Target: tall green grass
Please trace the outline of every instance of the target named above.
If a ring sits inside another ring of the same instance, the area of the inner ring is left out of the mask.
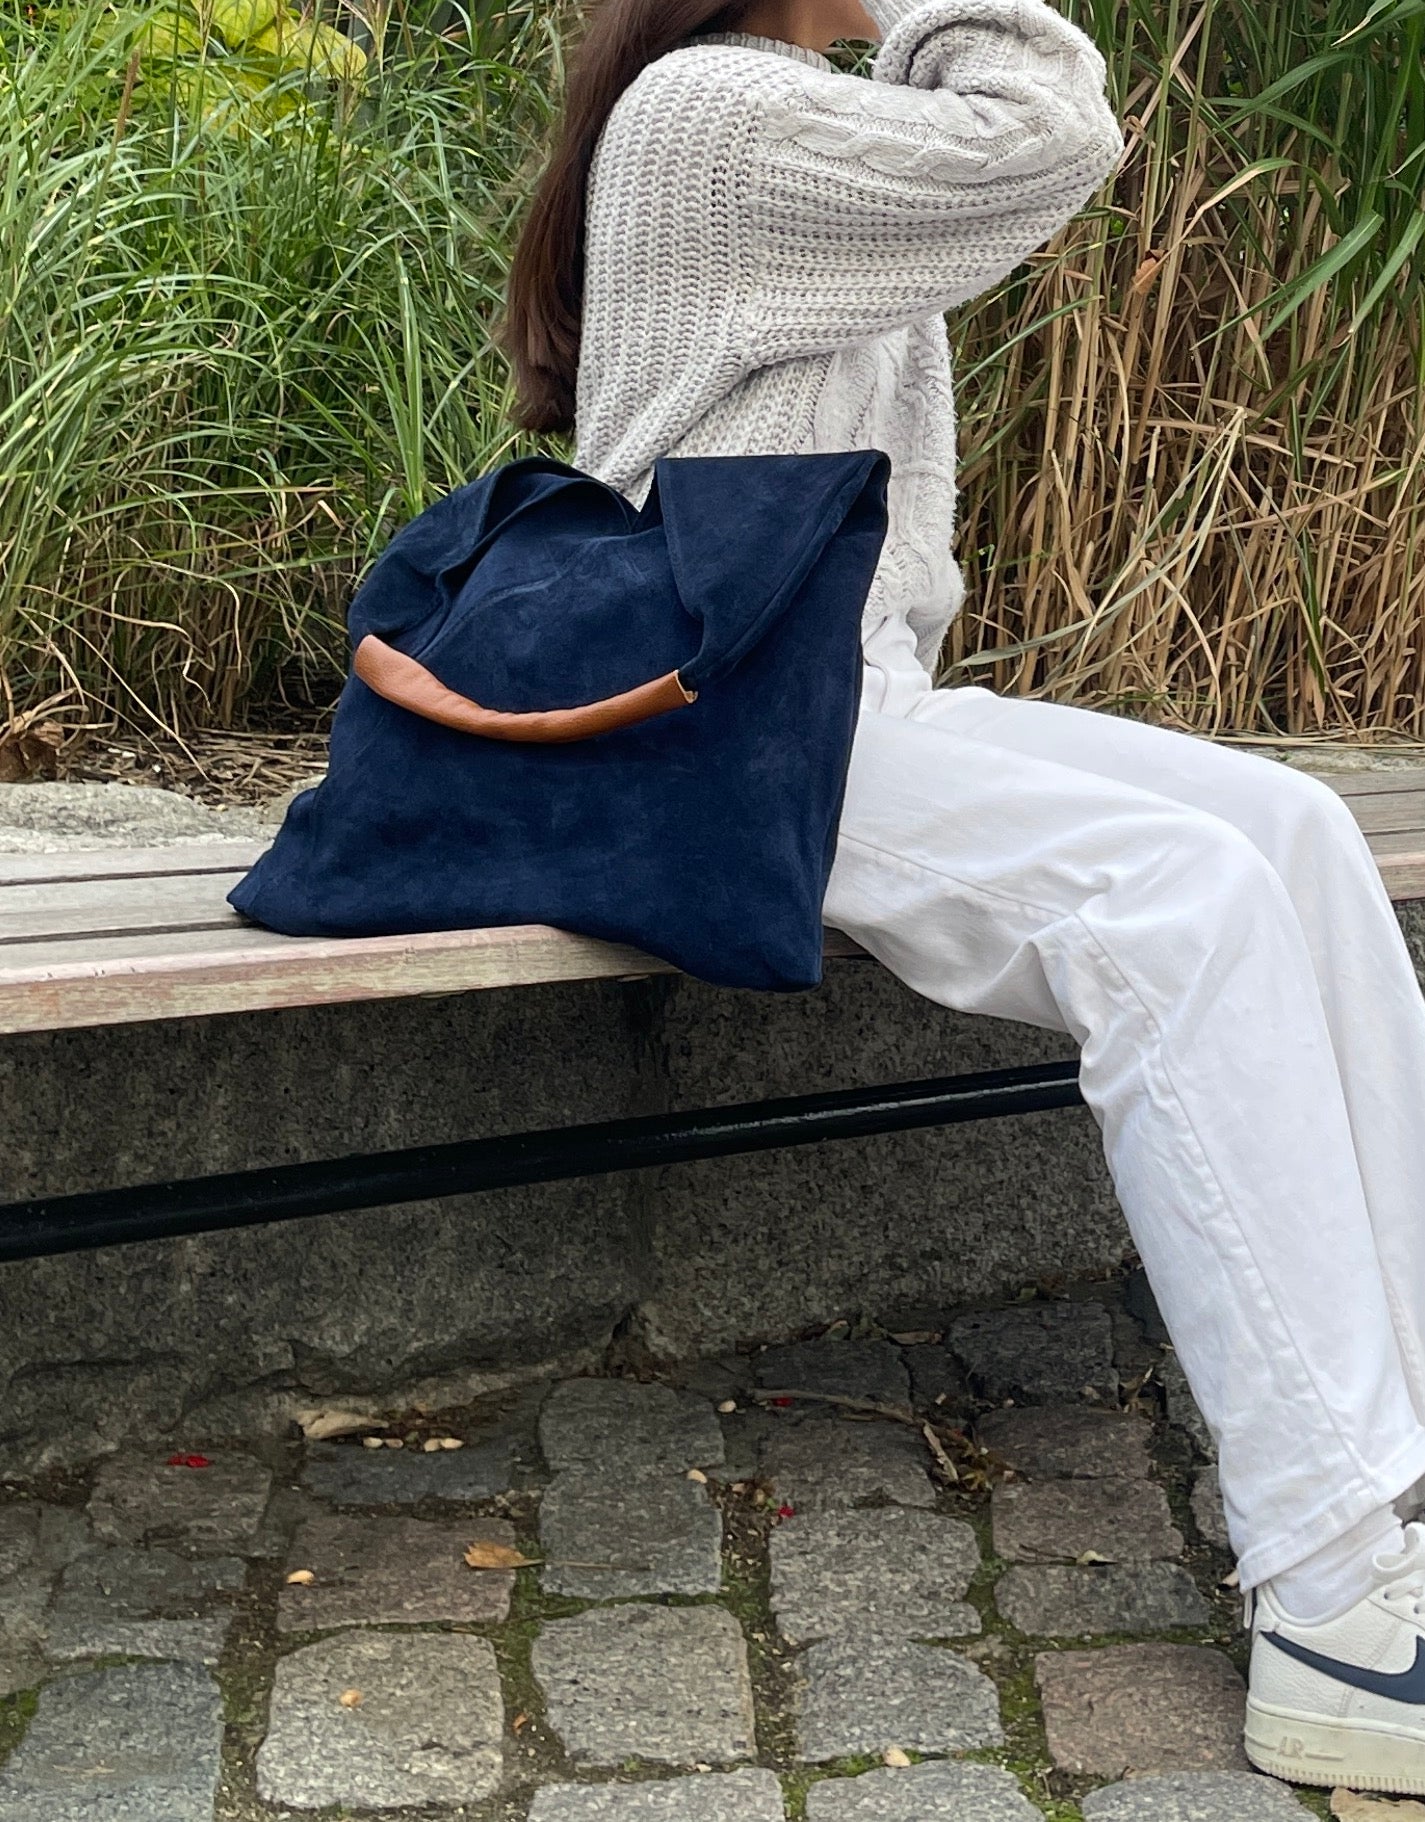
[[[184,727],[262,722],[288,702],[329,702],[342,667],[341,614],[354,579],[393,526],[448,487],[538,444],[509,428],[509,374],[490,337],[519,214],[558,95],[575,6],[426,0],[421,15],[367,0],[333,18],[372,54],[367,83],[291,114],[249,106],[222,123],[100,31],[98,0],[73,0],[67,15],[0,0],[0,682],[15,708],[66,695],[75,713]],[[1129,149],[1117,178],[1067,231],[992,294],[952,314],[961,419],[960,555],[970,599],[947,644],[942,676],[1129,711],[1202,731],[1425,733],[1425,0],[1058,0],[1102,46]]]
[[[382,23],[384,50],[359,93],[319,98],[296,115],[243,109],[217,127],[192,104],[195,72],[215,95],[226,81],[219,57],[141,72],[99,8],[82,4],[63,22],[25,7],[7,14],[0,67],[0,669],[17,704],[62,694],[91,711],[181,726],[232,723],[281,697],[329,700],[341,646],[341,612],[353,578],[393,524],[510,450],[505,374],[486,329],[501,290],[515,204],[508,180],[551,102],[531,72],[551,67],[547,22],[516,14],[500,55],[479,55],[466,16],[451,14],[443,34]]]

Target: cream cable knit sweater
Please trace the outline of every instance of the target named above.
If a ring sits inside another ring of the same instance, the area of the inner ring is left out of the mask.
[[[906,616],[928,668],[964,598],[964,582],[954,556],[956,425],[945,311],[987,290],[1051,238],[1101,186],[1120,158],[1124,141],[1104,95],[1105,63],[1095,44],[1044,0],[864,0],[882,35],[869,78],[844,74],[816,50],[740,31],[694,36],[648,65],[620,96],[598,142],[591,167],[574,463],[643,505],[656,456],[882,448],[892,458],[889,532],[865,608],[868,635],[888,612]]]

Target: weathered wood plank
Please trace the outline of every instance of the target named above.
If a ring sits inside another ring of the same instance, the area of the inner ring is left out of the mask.
[[[237,875],[249,869],[268,845],[264,841],[225,841],[185,843],[160,848],[92,850],[49,854],[0,854],[0,888],[62,882],[228,872]]]
[[[1346,800],[1358,824],[1369,837],[1390,833],[1425,833],[1425,789],[1414,791],[1352,796]]]
[[[1312,774],[1344,796],[1351,799],[1413,792],[1425,789],[1425,765],[1380,770],[1368,769],[1341,772],[1321,771]]]
[[[431,995],[562,981],[634,978],[676,971],[638,951],[536,925],[373,939],[292,939],[247,926],[224,903],[226,892],[261,850],[261,843],[222,843],[143,851],[0,858],[0,1033],[106,1024],[363,999]],[[1388,773],[1318,774],[1348,799],[1370,842],[1392,899],[1425,898],[1425,766]],[[827,930],[826,959],[865,959],[865,952],[841,933]]]
[[[357,1000],[433,995],[561,981],[639,978],[676,971],[671,965],[638,951],[536,925],[502,929],[354,940],[287,938],[241,929],[182,939],[184,948],[165,938],[109,939],[98,943],[21,945],[9,951],[0,970],[0,1034]],[[864,952],[841,933],[827,931],[827,955],[839,959],[864,958]]]
[[[223,902],[239,874],[226,872],[215,874],[159,874],[91,880],[52,881],[12,887],[0,895],[0,948],[31,940],[42,940],[69,935],[80,936],[228,927],[239,921],[236,913]]]

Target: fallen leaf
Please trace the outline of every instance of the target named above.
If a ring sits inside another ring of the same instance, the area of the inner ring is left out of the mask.
[[[529,1558],[516,1548],[496,1542],[477,1540],[468,1547],[464,1554],[464,1560],[470,1568],[480,1570],[503,1570],[530,1566],[538,1560]]]
[[[442,1450],[451,1451],[462,1449],[465,1445],[464,1439],[452,1436],[447,1436],[439,1439],[439,1445]]]
[[[1113,1559],[1089,1548],[1075,1558],[1076,1565],[1085,1566],[1095,1564],[1109,1564]]]
[[[210,1459],[204,1456],[195,1454],[176,1454],[168,1458],[167,1465],[183,1467],[191,1469],[205,1469],[212,1465]]]
[[[288,1574],[285,1579],[288,1585],[312,1586],[316,1580],[314,1572],[309,1569],[298,1569]]]
[[[398,1437],[388,1437],[383,1439],[383,1446],[387,1448],[396,1449],[402,1449],[404,1446],[403,1440]]]
[[[442,1444],[439,1438],[430,1437],[426,1439],[422,1445],[422,1451],[428,1453],[440,1452],[442,1448]]]
[[[1425,1822],[1425,1804],[1410,1800],[1375,1799],[1359,1795],[1342,1786],[1331,1791],[1330,1812],[1340,1822]]]
[[[702,1470],[695,1468],[688,1469],[685,1477],[689,1480],[698,1484],[707,1484],[708,1476]]]
[[[529,1724],[529,1715],[521,1710],[512,1718],[511,1729],[513,1733],[518,1734]]]
[[[324,1440],[371,1428],[372,1420],[371,1415],[330,1407],[313,1407],[298,1411],[295,1416],[304,1436],[309,1440]]]
[[[909,1756],[904,1750],[897,1747],[889,1747],[882,1754],[883,1763],[888,1767],[897,1768],[905,1768],[910,1766],[912,1762]]]
[[[718,1412],[724,1414],[728,1414],[736,1411],[738,1407],[734,1399],[729,1398],[722,1401],[717,1405]]]
[[[53,780],[57,774],[57,754],[63,739],[63,730],[54,724],[24,725],[22,717],[0,731],[0,782],[11,783],[39,779]]]
[[[348,1688],[343,1690],[339,1698],[340,1705],[348,1709],[360,1706],[363,1699],[362,1692],[356,1688]]]
[[[779,1520],[786,1520],[796,1515],[796,1508],[790,1504],[784,1503],[777,1508],[777,1516]]]
[[[362,1438],[362,1446],[369,1450],[377,1450],[384,1447],[384,1439],[378,1436],[369,1435]]]

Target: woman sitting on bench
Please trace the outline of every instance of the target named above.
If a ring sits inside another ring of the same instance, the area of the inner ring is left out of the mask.
[[[577,434],[573,462],[643,504],[658,456],[881,448],[892,456],[889,529],[863,619],[864,693],[824,917],[934,1002],[1071,1033],[1121,1205],[1196,1399],[1216,1439],[1227,1520],[1253,1629],[1246,1748],[1259,1768],[1298,1781],[1425,1793],[1425,1528],[1395,1510],[1425,1468],[1425,1004],[1391,903],[1354,817],[1328,786],[1272,761],[1104,712],[934,683],[930,668],[964,591],[949,545],[955,505],[955,417],[945,312],[1000,282],[1108,183],[1124,151],[1095,43],[1040,0],[599,0],[572,73],[564,121],[516,253],[503,332],[518,372],[524,428]],[[839,72],[824,52],[842,36],[879,42],[870,79]]]

